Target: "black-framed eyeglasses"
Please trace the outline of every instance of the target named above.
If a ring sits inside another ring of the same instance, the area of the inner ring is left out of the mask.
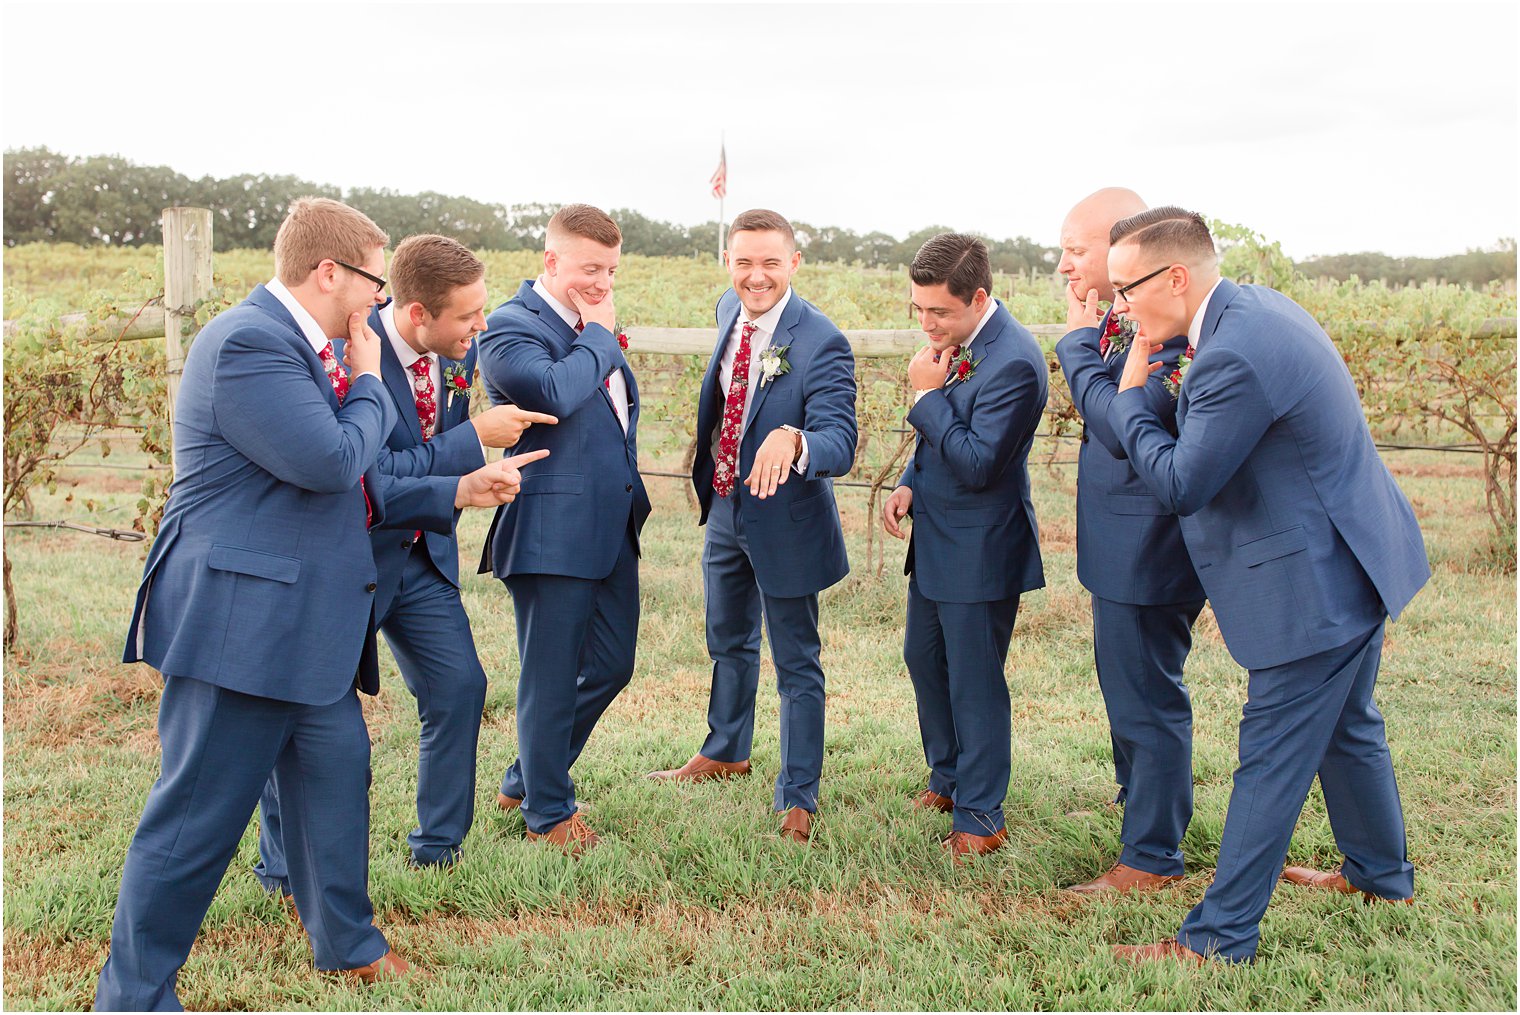
[[[337,259],[331,259],[336,264],[349,270],[374,283],[376,293],[382,292],[388,283],[384,277],[377,276],[363,269]]]
[[[1116,299],[1127,301],[1133,289],[1169,270],[1174,265],[1168,264],[1136,280],[1116,289]]]

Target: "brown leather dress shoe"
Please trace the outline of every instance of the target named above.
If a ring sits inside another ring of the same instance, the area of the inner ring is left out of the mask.
[[[1350,895],[1361,893],[1364,903],[1379,902],[1412,904],[1414,898],[1398,899],[1383,898],[1372,893],[1359,890],[1348,882],[1339,870],[1325,872],[1306,867],[1290,866],[1283,870],[1281,880],[1300,886]]]
[[[1145,962],[1170,960],[1185,965],[1201,966],[1206,960],[1204,956],[1185,947],[1173,938],[1146,945],[1113,945],[1113,954],[1116,959],[1138,965]]]
[[[937,793],[929,789],[926,789],[912,798],[910,805],[913,809],[935,810],[945,813],[951,813],[954,809],[954,804],[952,798]]]
[[[1124,893],[1153,891],[1184,880],[1182,876],[1163,876],[1144,871],[1122,864],[1116,864],[1104,874],[1089,882],[1069,886],[1064,890],[1077,893],[1092,894],[1108,892]]]
[[[1005,828],[997,830],[994,834],[986,836],[958,831],[954,831],[941,842],[941,846],[949,851],[957,861],[964,862],[976,857],[990,853],[1000,848],[1006,843],[1007,833]]]
[[[379,980],[397,979],[411,972],[410,964],[393,951],[388,951],[374,962],[364,966],[339,971],[344,975],[371,985]]]
[[[533,842],[542,841],[560,847],[571,856],[578,856],[598,845],[600,839],[585,822],[578,811],[567,819],[557,824],[545,833],[527,832],[527,840]]]
[[[791,807],[784,812],[781,819],[779,833],[782,838],[806,844],[810,841],[813,814],[800,807]]]
[[[522,803],[522,799],[508,796],[499,792],[497,796],[497,804],[500,809],[505,812],[509,812],[520,809]]]
[[[680,768],[648,773],[647,778],[659,780],[684,781],[699,781],[748,775],[752,769],[749,760],[735,763],[723,762],[707,758],[698,753]]]

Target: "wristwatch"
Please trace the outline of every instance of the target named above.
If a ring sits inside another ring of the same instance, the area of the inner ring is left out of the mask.
[[[794,447],[793,462],[795,463],[800,456],[803,442],[803,431],[799,428],[787,424],[783,424],[778,428],[794,435],[795,440]]]

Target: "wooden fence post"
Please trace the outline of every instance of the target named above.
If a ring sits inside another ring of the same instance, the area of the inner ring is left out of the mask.
[[[185,355],[184,350],[199,329],[195,321],[195,305],[210,294],[212,282],[212,213],[208,208],[172,207],[162,212],[165,298],[164,296],[166,365],[169,417],[172,426]]]

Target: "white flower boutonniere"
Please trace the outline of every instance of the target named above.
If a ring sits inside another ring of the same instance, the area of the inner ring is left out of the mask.
[[[790,366],[786,356],[790,346],[771,346],[762,352],[759,359],[760,369],[759,387],[763,388],[767,383],[778,376],[789,372]]]

